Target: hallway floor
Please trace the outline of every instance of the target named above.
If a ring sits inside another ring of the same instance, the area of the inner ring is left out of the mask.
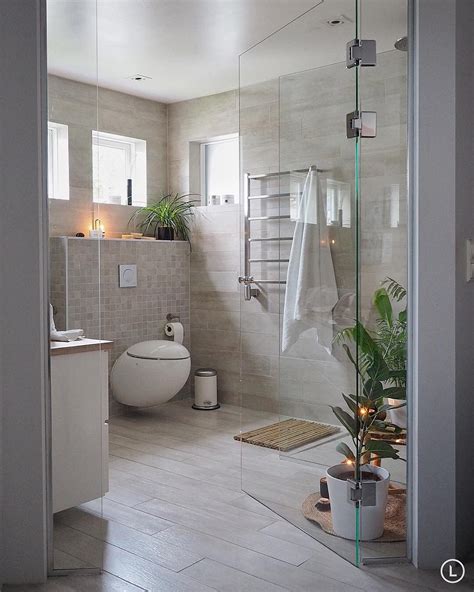
[[[113,418],[110,422],[110,490],[102,502],[102,509],[94,502],[60,513],[55,520],[55,563],[57,568],[103,566],[103,575],[52,578],[43,586],[6,587],[6,590],[57,592],[130,592],[140,590],[163,592],[258,592],[297,591],[345,592],[361,590],[370,592],[435,591],[450,589],[436,573],[418,571],[406,564],[358,569],[241,491],[241,445],[232,439],[241,427],[240,408],[226,405],[214,412],[192,411],[189,401],[179,401],[156,409]],[[273,451],[244,444],[243,455],[245,481],[264,483],[282,500],[295,496],[295,483],[316,481],[319,473],[307,463],[282,462]],[[275,419],[268,414],[247,410],[241,425],[246,431]],[[457,584],[456,590],[473,588]]]

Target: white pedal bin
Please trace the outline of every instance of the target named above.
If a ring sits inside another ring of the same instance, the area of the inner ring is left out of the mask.
[[[210,368],[201,368],[196,370],[194,376],[194,386],[195,400],[192,408],[199,410],[214,410],[219,408],[220,406],[217,401],[217,370]]]

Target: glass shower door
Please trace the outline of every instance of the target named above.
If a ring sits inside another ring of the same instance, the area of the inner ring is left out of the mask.
[[[102,340],[101,325],[103,308],[100,301],[101,289],[101,241],[94,238],[91,231],[100,215],[98,205],[92,201],[92,130],[98,129],[98,42],[97,1],[72,3],[61,0],[47,0],[48,34],[48,174],[50,297],[52,330],[50,365],[51,369],[50,432],[51,458],[49,490],[50,503],[49,546],[49,574],[54,575],[98,573],[103,569],[107,530],[103,515],[103,497],[108,489],[108,439],[107,435],[108,399],[108,344]],[[72,79],[73,63],[82,69],[82,80]],[[74,36],[64,29],[73,22],[76,28]],[[85,339],[75,339],[82,331]]]
[[[362,546],[358,542],[367,534],[372,510],[371,492],[372,466],[378,466],[386,442],[368,434],[368,424],[383,431],[382,419],[389,411],[385,396],[375,397],[381,388],[397,386],[374,374],[374,392],[368,393],[370,377],[366,370],[368,339],[377,328],[377,308],[373,300],[374,285],[385,279],[375,277],[371,257],[387,262],[387,247],[379,253],[371,237],[383,229],[371,226],[371,215],[381,208],[393,207],[387,215],[395,220],[396,182],[389,179],[390,162],[384,162],[382,171],[374,156],[393,136],[386,135],[381,144],[373,144],[373,114],[361,114],[361,110],[376,111],[398,84],[392,68],[364,67],[357,58],[373,61],[372,43],[366,55],[355,42],[350,50],[346,45],[353,40],[377,38],[375,24],[385,21],[370,0],[322,3],[240,56],[240,125],[242,188],[241,310],[242,352],[241,398],[242,410],[242,487],[247,493],[332,550],[357,565],[368,555],[402,556],[391,538]],[[393,42],[405,32],[406,4],[383,2],[379,12],[391,13],[376,51],[390,64]],[[370,184],[375,176],[389,194],[390,205],[380,203],[379,195]],[[360,26],[363,21],[371,37],[366,37]],[[399,190],[399,207],[403,209],[403,197]],[[382,159],[391,158],[391,152],[383,153]]]
[[[321,4],[241,56],[240,67],[240,127],[243,186],[242,205],[242,282],[246,284],[242,297],[242,377],[241,386],[243,443],[242,448],[242,487],[248,494],[347,559],[355,563],[356,505],[345,503],[347,528],[355,535],[351,539],[335,536],[328,507],[325,477],[327,468],[346,458],[338,450],[351,440],[346,424],[339,422],[347,415],[349,423],[355,421],[352,410],[345,411],[341,391],[357,397],[357,376],[341,344],[334,341],[340,329],[352,327],[357,316],[357,249],[356,138],[346,138],[346,114],[357,110],[357,68],[347,69],[345,59],[346,43],[356,37],[356,2],[349,0],[336,5],[340,19],[334,19],[334,6]],[[353,466],[345,464],[344,471],[353,474]]]
[[[361,0],[359,22],[360,38],[376,40],[376,67],[359,67],[360,109],[364,112],[375,112],[377,116],[376,138],[361,138],[359,142],[359,184],[360,190],[359,225],[359,318],[361,333],[358,347],[363,386],[360,390],[361,398],[370,396],[370,403],[364,407],[378,410],[369,414],[363,443],[365,455],[374,471],[378,471],[378,481],[368,485],[370,505],[361,508],[359,527],[360,539],[359,560],[365,564],[403,558],[407,556],[407,448],[408,440],[406,375],[407,371],[407,254],[407,58],[409,49],[407,39],[407,0],[371,2]],[[380,23],[391,22],[391,33],[380,29]],[[375,499],[370,500],[370,487],[375,491]],[[380,521],[379,532],[375,533],[377,516]]]

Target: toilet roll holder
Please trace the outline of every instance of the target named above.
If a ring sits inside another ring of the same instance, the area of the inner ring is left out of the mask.
[[[166,315],[166,319],[168,323],[171,322],[181,322],[180,320],[180,316],[176,314],[173,314],[169,313]]]

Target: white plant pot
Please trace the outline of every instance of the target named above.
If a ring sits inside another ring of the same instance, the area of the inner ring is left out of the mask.
[[[389,417],[391,422],[399,427],[403,429],[407,429],[407,406],[405,405],[397,409],[392,409],[388,411]],[[395,399],[388,398],[387,400],[388,404],[395,406],[400,405],[403,401]]]
[[[340,477],[352,469],[346,464],[340,464],[328,468],[326,472],[330,500],[333,529],[338,536],[352,540],[356,540],[356,513],[355,504],[348,499],[348,481]],[[375,482],[376,492],[376,506],[360,506],[360,540],[367,541],[379,538],[384,533],[384,524],[390,475],[385,468],[365,464],[362,468],[363,472],[373,472],[380,478]]]

